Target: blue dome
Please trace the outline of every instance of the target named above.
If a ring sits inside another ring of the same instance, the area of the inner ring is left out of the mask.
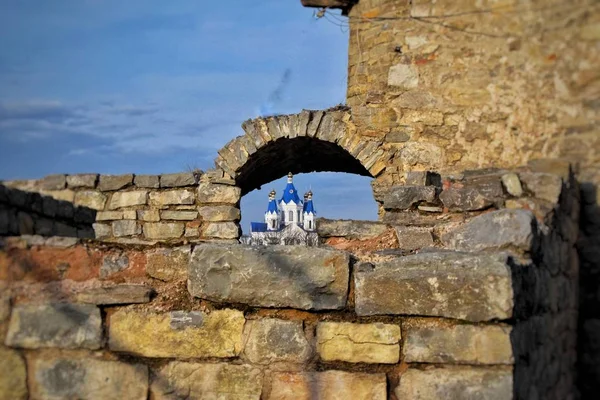
[[[316,215],[316,211],[314,207],[313,202],[312,200],[309,200],[305,202],[304,207],[304,212],[307,213],[312,213]]]
[[[271,200],[270,200],[268,204],[267,213],[277,213],[278,211],[277,203],[275,199]]]
[[[290,201],[294,202],[296,204],[301,204],[301,201],[299,197],[296,189],[293,184],[294,183],[289,182],[286,186],[284,190],[283,195],[280,201],[284,201],[287,205],[291,202]]]

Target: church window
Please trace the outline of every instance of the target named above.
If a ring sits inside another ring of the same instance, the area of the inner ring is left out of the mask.
[[[273,229],[277,226],[274,225],[276,225],[276,221],[274,220],[272,220],[272,227]]]
[[[308,228],[311,229],[312,229],[312,222],[310,219],[308,222]]]
[[[289,211],[289,222],[293,222],[293,211]]]
[[[300,216],[300,212],[298,209],[297,214],[297,221],[299,222],[301,217]]]

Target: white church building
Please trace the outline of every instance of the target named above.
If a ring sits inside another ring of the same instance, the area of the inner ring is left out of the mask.
[[[250,240],[252,244],[261,245],[277,244],[286,245],[301,245],[314,246],[318,245],[318,237],[315,224],[316,214],[312,198],[313,194],[310,190],[305,194],[303,200],[298,196],[298,192],[293,184],[293,176],[290,171],[287,180],[287,184],[280,199],[276,201],[276,193],[273,189],[269,194],[269,200],[264,222],[252,222]]]

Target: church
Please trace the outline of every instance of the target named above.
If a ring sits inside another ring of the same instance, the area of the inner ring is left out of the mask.
[[[314,246],[318,245],[318,235],[316,231],[316,211],[312,200],[313,193],[309,190],[301,200],[293,183],[293,176],[290,171],[287,178],[287,184],[280,199],[276,201],[276,193],[273,189],[269,194],[269,200],[265,216],[264,222],[251,222],[251,244],[262,245],[280,244],[285,245],[301,245]]]

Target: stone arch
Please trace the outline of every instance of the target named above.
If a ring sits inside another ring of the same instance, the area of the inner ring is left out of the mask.
[[[242,196],[266,183],[285,175],[289,172],[295,173],[329,171],[350,173],[367,176],[376,177],[382,173],[391,156],[389,150],[384,149],[382,141],[371,140],[356,134],[349,109],[339,107],[323,111],[304,110],[300,113],[247,120],[242,124],[245,134],[234,139],[225,145],[218,153],[215,163],[217,167],[223,171],[225,177],[230,177],[240,189]]]

